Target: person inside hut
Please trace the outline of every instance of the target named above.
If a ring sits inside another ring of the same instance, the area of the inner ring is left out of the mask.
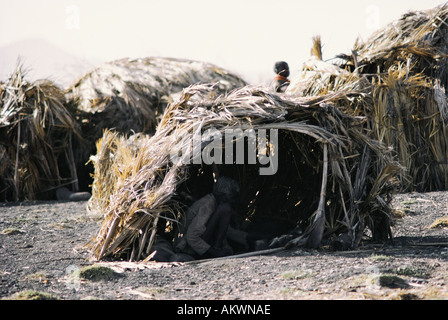
[[[230,243],[237,244],[247,248],[247,233],[238,229],[231,222],[237,214],[236,209],[239,196],[239,184],[234,180],[227,177],[219,177],[214,184],[212,192],[193,203],[180,223],[180,228],[178,236],[174,243],[174,247],[176,254],[172,257],[172,261],[182,261],[194,259],[214,258],[232,255],[234,250]],[[189,255],[192,259],[187,259]]]
[[[287,78],[290,74],[289,67],[288,63],[284,61],[279,61],[275,63],[274,67],[274,71],[276,74],[276,76],[273,81],[273,85],[275,92],[284,92],[289,85],[291,81]]]

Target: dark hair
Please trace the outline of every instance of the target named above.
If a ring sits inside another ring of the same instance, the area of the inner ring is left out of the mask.
[[[274,67],[274,71],[275,73],[285,77],[288,77],[290,73],[289,70],[289,66],[287,62],[283,61],[279,61],[275,63]]]
[[[226,202],[235,203],[238,199],[238,194],[240,190],[238,183],[234,179],[226,177],[219,177],[215,183],[213,187],[213,194],[219,202]]]

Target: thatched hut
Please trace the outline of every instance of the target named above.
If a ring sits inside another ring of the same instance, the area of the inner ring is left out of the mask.
[[[291,243],[316,247],[326,240],[344,234],[350,248],[356,247],[366,234],[380,240],[390,238],[390,198],[398,165],[393,162],[390,150],[368,137],[362,130],[364,118],[345,115],[335,105],[340,97],[332,95],[324,95],[313,98],[293,98],[256,87],[245,87],[214,99],[209,99],[211,88],[206,86],[194,86],[184,90],[181,97],[166,109],[154,137],[138,137],[131,141],[109,134],[105,135],[95,159],[95,180],[102,179],[104,171],[113,171],[113,178],[106,178],[108,186],[94,188],[90,209],[100,211],[104,217],[101,228],[90,244],[94,259],[109,258],[135,260],[147,259],[157,234],[172,239],[184,211],[193,201],[211,191],[214,174],[231,177],[238,181],[241,187],[240,212],[246,220],[255,221],[262,219],[281,222],[292,228],[301,227],[305,233]],[[258,141],[256,158],[245,153],[243,158],[237,159],[234,154],[224,160],[229,149],[249,150],[253,141]],[[235,135],[231,139],[220,139],[230,131],[256,132],[257,140],[250,141],[252,135]],[[277,158],[276,170],[261,172],[273,163],[273,156]],[[138,152],[133,151],[138,140]],[[115,161],[116,156],[127,161]]]
[[[310,61],[305,64],[302,72],[298,78],[293,80],[288,90],[289,94],[301,96],[309,96],[334,93],[340,91],[349,92],[338,105],[348,114],[366,116],[369,120],[366,124],[366,129],[371,131],[371,137],[394,148],[396,157],[406,170],[400,176],[403,191],[448,190],[448,116],[447,99],[445,91],[448,84],[447,66],[448,4],[427,11],[410,12],[375,33],[364,43],[356,43],[351,55],[339,55],[332,63],[322,61],[322,57],[315,54]],[[313,52],[320,52],[314,48],[319,46],[319,41],[315,41]]]
[[[209,63],[190,60],[160,57],[146,57],[148,58],[132,59],[127,58],[106,63],[96,68],[82,77],[72,86],[68,89],[66,94],[68,102],[75,104],[87,130],[84,132],[95,141],[102,136],[104,129],[112,129],[121,133],[127,133],[132,130],[136,132],[153,133],[157,124],[157,120],[162,114],[167,104],[186,87],[196,83],[216,83],[214,94],[222,93],[246,85],[242,79],[221,68]]]
[[[10,201],[44,199],[55,199],[56,188],[66,186],[76,192],[78,179],[72,145],[73,138],[80,139],[80,129],[64,105],[65,99],[62,90],[51,82],[46,80],[31,83],[25,80],[20,62],[9,79],[1,85],[0,94],[0,201]]]

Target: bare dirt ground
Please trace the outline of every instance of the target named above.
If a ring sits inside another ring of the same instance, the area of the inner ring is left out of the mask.
[[[100,264],[115,271],[102,279],[86,280],[78,275],[77,271],[96,262],[88,261],[89,254],[84,246],[96,233],[101,222],[99,218],[89,215],[86,210],[86,202],[38,202],[14,204],[0,204],[0,299],[16,299],[18,293],[30,290],[46,293],[58,299],[124,299],[128,300],[147,299],[230,299],[249,300],[328,299],[448,299],[448,226],[441,224],[436,228],[430,228],[431,224],[440,218],[448,216],[448,192],[397,194],[393,200],[399,216],[393,230],[395,239],[393,244],[374,244],[366,242],[356,251],[334,252],[324,246],[318,250],[310,250],[295,248],[269,255],[208,261],[199,263],[187,264],[108,262]]]

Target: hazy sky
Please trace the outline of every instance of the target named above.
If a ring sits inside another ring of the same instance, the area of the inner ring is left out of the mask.
[[[325,0],[306,1],[288,0],[225,0],[220,1],[206,0],[159,0],[155,1],[131,0],[94,0],[0,0],[0,48],[16,41],[32,38],[44,39],[72,54],[88,59],[104,61],[126,57],[159,56],[181,57],[211,62],[241,75],[251,82],[256,82],[271,76],[273,63],[278,60],[286,60],[292,69],[298,69],[309,56],[313,35],[322,36],[324,60],[340,53],[349,53],[357,37],[366,40],[371,33],[410,10],[419,10],[435,7],[444,1],[422,0],[329,1]]]

